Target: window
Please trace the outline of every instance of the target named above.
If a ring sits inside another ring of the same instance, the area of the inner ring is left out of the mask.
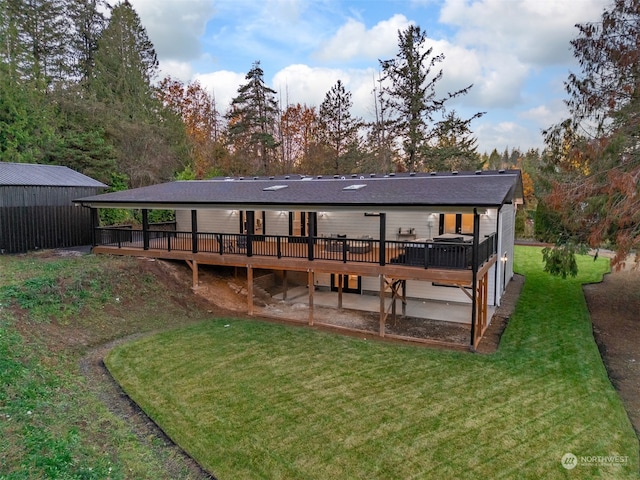
[[[440,221],[439,234],[444,234],[448,233],[455,234],[463,234],[472,235],[474,228],[474,214],[440,214]]]

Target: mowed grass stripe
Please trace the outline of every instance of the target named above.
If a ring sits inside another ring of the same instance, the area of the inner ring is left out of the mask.
[[[221,319],[145,339],[114,349],[105,362],[123,387],[166,432],[204,466],[221,478],[565,478],[569,474],[560,464],[561,456],[570,450],[577,455],[628,455],[629,464],[618,468],[581,468],[579,478],[596,478],[614,473],[617,478],[638,478],[638,444],[623,407],[608,380],[593,339],[580,282],[598,280],[607,268],[606,262],[580,258],[581,275],[576,279],[558,280],[542,272],[540,249],[517,249],[518,270],[527,276],[519,303],[496,354],[485,356],[388,344],[261,322]]]

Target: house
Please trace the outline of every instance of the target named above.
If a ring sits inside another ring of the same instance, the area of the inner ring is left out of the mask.
[[[341,307],[343,295],[374,293],[380,297],[380,335],[385,337],[385,322],[399,300],[405,308],[407,298],[444,301],[469,305],[470,345],[476,346],[489,323],[488,308],[499,305],[504,291],[513,274],[514,225],[517,204],[523,201],[521,174],[517,169],[496,171],[409,173],[381,175],[251,177],[226,178],[198,181],[180,181],[77,199],[76,203],[92,209],[95,228],[94,252],[185,260],[192,268],[194,286],[198,285],[198,264],[223,265],[246,268],[249,290],[247,312],[253,314],[253,273],[256,268],[281,272],[285,287],[294,277],[309,287],[309,324],[313,324],[314,291],[321,289],[335,291],[337,305]],[[140,230],[97,227],[98,208],[142,208],[143,224]],[[172,233],[155,229],[146,220],[150,209],[170,209],[176,211],[176,228]]]
[[[78,246],[91,244],[91,214],[85,209],[75,207],[73,198],[98,194],[106,185],[66,167],[62,166],[0,162],[0,253],[22,253],[32,250]]]

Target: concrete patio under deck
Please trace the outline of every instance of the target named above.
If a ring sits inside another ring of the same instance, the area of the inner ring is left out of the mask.
[[[406,316],[410,317],[466,324],[470,325],[472,308],[471,303],[448,302],[435,300],[407,299]],[[343,293],[342,309],[376,313],[380,313],[380,300],[377,294],[365,294]],[[338,309],[338,293],[317,288],[314,292],[313,302],[315,306],[333,308]],[[309,299],[309,293],[306,285],[288,289],[286,303],[294,304],[298,303],[308,305]],[[398,298],[396,305],[396,312],[399,317],[402,312],[402,303]],[[488,306],[488,318],[491,319],[495,310],[495,306]],[[385,310],[390,308],[390,298],[385,298]],[[273,296],[274,300],[282,301],[282,293]]]

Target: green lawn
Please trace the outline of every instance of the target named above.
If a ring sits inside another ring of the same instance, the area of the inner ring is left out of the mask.
[[[220,479],[277,479],[544,478],[639,478],[638,442],[621,403],[609,381],[592,336],[581,284],[599,280],[608,267],[606,261],[581,257],[579,278],[562,280],[543,273],[539,248],[517,248],[517,271],[527,276],[523,292],[496,355],[481,355],[390,344],[256,321],[219,319],[160,334],[118,347],[105,359],[109,369],[132,398],[184,449]],[[627,459],[626,464],[596,465],[591,457],[617,455]],[[579,466],[569,471],[561,466],[561,457],[570,452],[578,457]]]
[[[205,310],[191,309],[192,295],[186,287],[184,294],[169,289],[160,276],[145,271],[145,265],[152,263],[131,258],[87,255],[79,257],[60,257],[45,251],[26,255],[0,255],[0,480],[58,479],[62,480],[187,479],[201,478],[190,471],[160,439],[137,437],[128,421],[113,413],[104,402],[110,395],[109,383],[96,379],[89,381],[79,362],[90,348],[130,335],[194,323],[210,318]]]

